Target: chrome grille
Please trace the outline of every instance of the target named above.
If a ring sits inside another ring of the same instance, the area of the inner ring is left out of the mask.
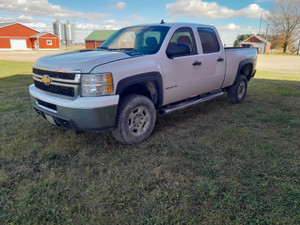
[[[76,73],[61,72],[57,71],[45,70],[41,69],[33,68],[33,74],[38,75],[44,76],[45,74],[49,76],[50,78],[54,78],[70,80],[74,80],[76,75]]]
[[[34,80],[34,85],[35,83],[36,88],[40,89],[44,91],[56,94],[63,95],[67,96],[74,97],[74,87],[68,87],[56,85],[50,84],[51,85],[46,85],[43,83],[36,80]]]
[[[81,76],[80,71],[60,71],[48,70],[34,67],[33,70],[33,77],[35,86],[39,89],[53,94],[56,94],[68,97],[76,97],[79,95],[80,79]]]

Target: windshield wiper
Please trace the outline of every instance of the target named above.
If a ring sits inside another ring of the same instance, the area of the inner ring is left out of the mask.
[[[114,51],[126,51],[135,52],[139,52],[134,48],[110,48],[107,50]]]
[[[136,52],[138,51],[134,48],[119,48],[118,50],[132,51]]]
[[[109,48],[105,46],[101,46],[97,49],[104,49],[108,51],[122,51],[128,54],[143,54],[143,53],[138,51],[134,48]]]
[[[101,46],[97,49],[102,48],[100,49],[110,50],[108,47],[104,46]]]

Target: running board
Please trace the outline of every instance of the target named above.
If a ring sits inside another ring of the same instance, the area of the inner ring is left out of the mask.
[[[178,110],[183,109],[196,104],[200,103],[205,102],[212,99],[220,96],[224,94],[224,92],[215,92],[217,93],[212,93],[205,96],[199,97],[195,99],[189,99],[183,102],[179,102],[178,104],[165,107],[160,109],[159,112],[159,113],[164,115]]]

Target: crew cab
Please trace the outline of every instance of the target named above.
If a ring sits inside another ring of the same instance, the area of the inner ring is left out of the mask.
[[[233,103],[239,103],[243,101],[247,90],[247,82],[255,75],[257,56],[256,49],[246,48],[224,48],[218,33],[214,26],[184,23],[165,23],[141,25],[126,27],[116,32],[96,50],[82,50],[47,56],[38,59],[33,66],[33,76],[34,84],[29,87],[32,103],[35,111],[53,124],[71,128],[77,131],[96,131],[111,130],[115,138],[126,144],[133,144],[141,142],[148,138],[154,129],[157,113],[166,114],[202,102],[218,97],[226,91],[229,101]]]

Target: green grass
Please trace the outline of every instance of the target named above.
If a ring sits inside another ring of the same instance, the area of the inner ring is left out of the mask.
[[[157,122],[154,132],[148,140],[138,145],[128,146],[118,143],[109,132],[76,134],[70,130],[53,126],[36,114],[32,108],[27,87],[32,83],[31,75],[17,75],[31,73],[30,68],[21,73],[18,69],[19,62],[1,62],[1,74],[7,74],[0,79],[0,151],[0,224],[300,224],[300,138],[300,103],[299,99],[300,85],[299,75],[289,74],[289,80],[281,80],[266,72],[258,72],[257,76],[249,84],[247,96],[243,104],[233,105],[227,102],[226,95],[209,102],[164,116],[158,116]],[[16,72],[5,70],[14,65]]]
[[[31,74],[32,68],[33,63],[27,62],[17,62],[17,64],[13,61],[6,61],[0,60],[0,78],[2,78],[17,74],[23,74],[21,75],[27,74]]]
[[[259,73],[254,77],[261,79],[274,80],[291,81],[300,81],[300,70],[281,70],[277,70],[275,71],[260,71],[256,72]]]
[[[268,55],[272,55],[287,56],[295,56],[300,57],[300,55],[298,55],[296,51],[295,53],[293,49],[293,53],[294,52],[292,55],[292,51],[289,51],[287,53],[279,52],[273,52],[268,54]]]

